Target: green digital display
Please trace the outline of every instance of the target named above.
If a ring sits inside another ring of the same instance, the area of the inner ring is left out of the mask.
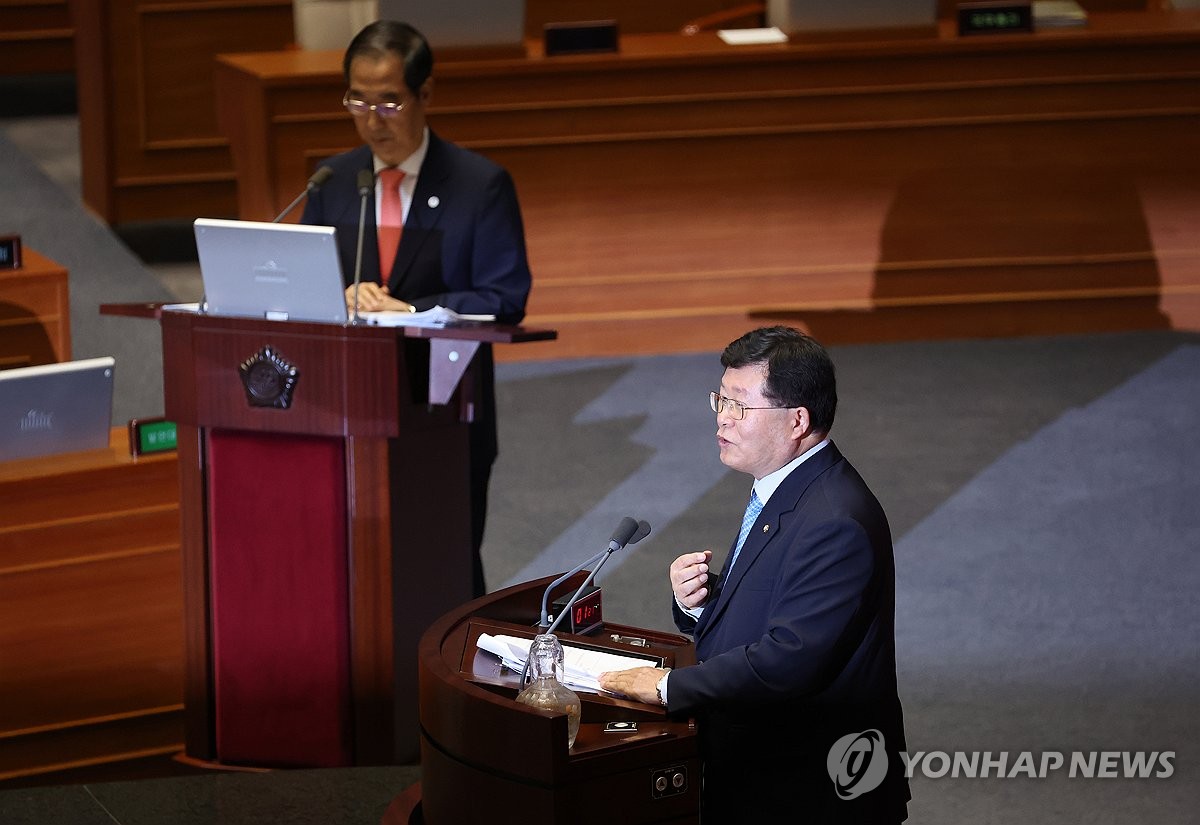
[[[177,427],[175,422],[159,419],[130,422],[134,430],[135,454],[144,454],[170,451],[177,449]]]
[[[958,29],[960,35],[1020,32],[1033,32],[1033,21],[1031,4],[1027,2],[965,2],[958,5]]]

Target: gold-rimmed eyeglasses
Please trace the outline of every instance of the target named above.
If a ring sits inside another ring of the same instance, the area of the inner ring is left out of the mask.
[[[710,404],[712,411],[718,414],[728,409],[732,418],[739,420],[744,419],[746,410],[785,409],[792,409],[791,407],[769,406],[748,406],[740,402],[722,395],[715,391],[709,392]]]
[[[351,98],[347,92],[342,101],[344,107],[353,117],[366,117],[373,111],[380,117],[386,119],[397,117],[405,106],[405,102],[388,102],[376,104],[370,104],[362,100]]]

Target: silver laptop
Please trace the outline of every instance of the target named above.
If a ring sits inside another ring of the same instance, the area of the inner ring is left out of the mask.
[[[211,315],[265,318],[271,320],[316,321],[343,324],[348,321],[343,281],[334,228],[328,227],[200,218],[195,220],[194,228],[205,297],[201,310]]]
[[[112,413],[114,357],[102,357],[90,359],[0,371],[0,461],[103,448],[108,448]]]
[[[379,0],[378,6],[379,18],[403,21],[412,25],[426,37],[436,57],[439,48],[519,46],[524,44],[525,14],[525,0],[440,0],[433,2],[426,0]]]

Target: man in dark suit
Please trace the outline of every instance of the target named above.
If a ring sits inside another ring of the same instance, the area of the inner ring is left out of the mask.
[[[426,113],[433,91],[433,53],[423,36],[408,24],[383,20],[368,25],[351,41],[342,63],[348,88],[343,101],[364,145],[323,162],[334,175],[309,197],[302,222],[336,227],[348,303],[362,310],[422,311],[439,305],[460,313],[495,315],[498,321],[515,324],[522,320],[531,283],[520,211],[512,179],[504,169],[481,156],[438,138],[427,126]],[[477,354],[476,418],[471,427],[471,514],[475,559],[474,590],[478,596],[485,591],[479,551],[483,536],[488,481],[497,450],[493,366],[491,348],[484,344]],[[361,285],[353,287],[362,197],[357,182],[361,170],[370,170],[379,182],[367,199],[363,229]],[[419,368],[420,353],[409,352],[409,360]]]
[[[740,532],[719,576],[710,574],[711,551],[683,554],[670,565],[674,616],[681,631],[694,633],[698,665],[669,671],[646,667],[601,675],[602,687],[697,719],[703,762],[702,818],[705,822],[898,823],[906,818],[909,793],[899,752],[906,749],[896,678],[894,630],[894,563],[890,531],[884,511],[863,480],[829,439],[837,402],[834,365],[816,340],[788,327],[756,329],[728,345],[720,360],[725,369],[719,391],[710,394],[722,463],[755,477],[751,501]]]

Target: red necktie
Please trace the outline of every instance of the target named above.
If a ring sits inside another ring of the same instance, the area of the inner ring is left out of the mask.
[[[380,170],[381,201],[380,220],[377,228],[382,286],[387,286],[403,230],[403,215],[400,194],[400,185],[406,173],[393,167]]]

